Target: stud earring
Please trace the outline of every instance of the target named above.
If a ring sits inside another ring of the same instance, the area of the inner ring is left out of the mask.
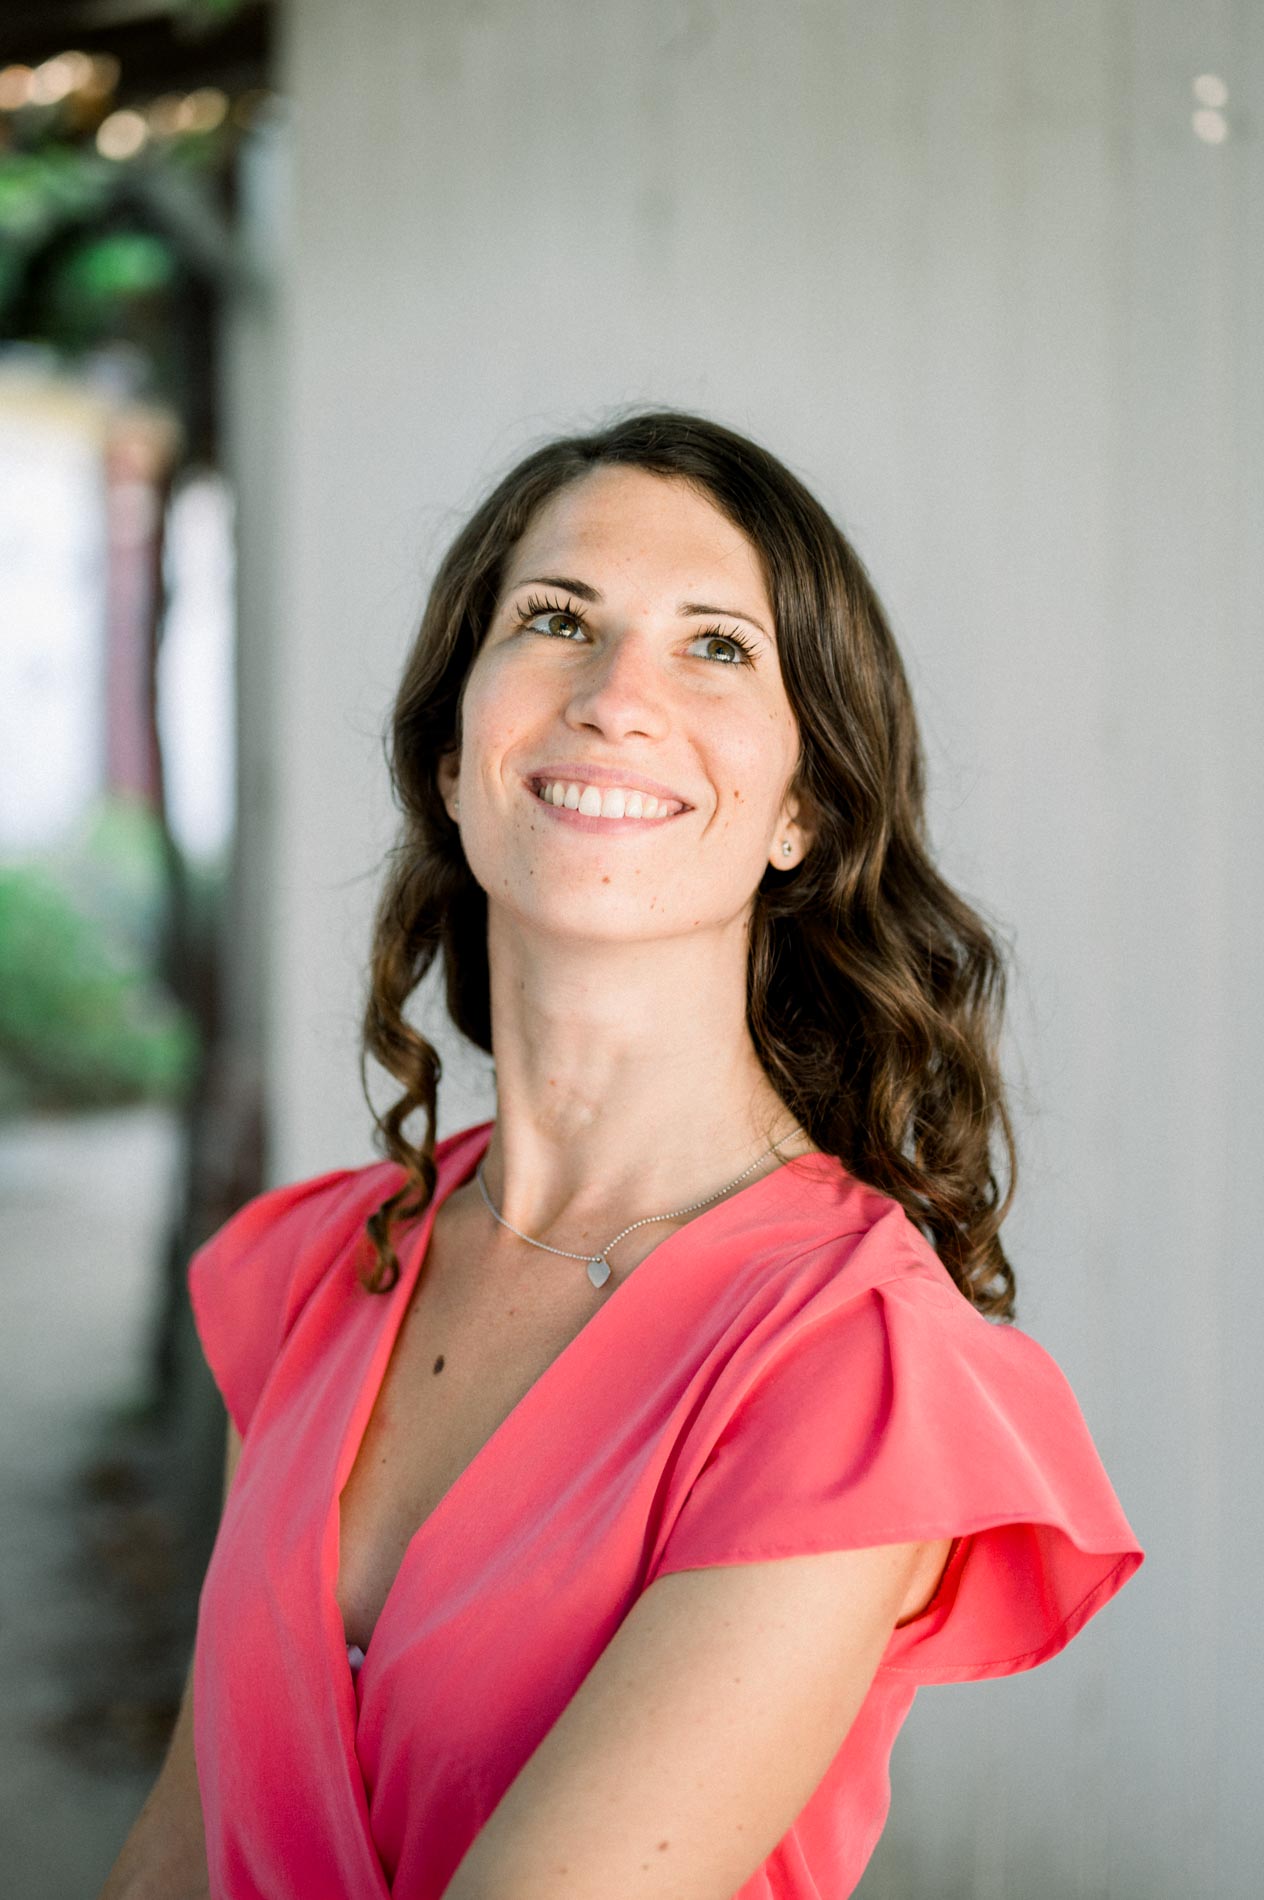
[[[782,850],[783,856],[790,856],[793,848],[791,842],[787,840],[782,842]]]

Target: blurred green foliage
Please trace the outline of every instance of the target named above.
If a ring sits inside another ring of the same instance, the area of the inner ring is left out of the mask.
[[[148,1099],[179,1100],[193,1079],[198,1059],[198,1036],[191,1016],[174,1001],[155,972],[166,914],[163,842],[156,818],[139,804],[103,800],[80,833],[56,854],[0,867],[0,1112],[109,1106]]]
[[[106,162],[75,148],[50,142],[38,150],[8,152],[0,156],[0,323],[18,302],[30,260],[65,227],[86,226],[106,209],[113,183]]]
[[[25,313],[39,320],[42,331],[71,349],[128,328],[128,307],[139,299],[171,297],[178,289],[183,268],[174,238],[139,226],[135,208],[120,209],[120,168],[84,149],[48,142],[38,150],[0,154],[0,330],[10,334],[19,318],[34,265],[47,272],[38,308]],[[177,167],[189,160],[177,145],[154,163]]]
[[[87,220],[104,209],[110,200],[113,181],[108,163],[80,147],[47,140],[35,149],[6,152],[0,165],[0,230],[8,239],[33,241],[60,228],[67,220]]]

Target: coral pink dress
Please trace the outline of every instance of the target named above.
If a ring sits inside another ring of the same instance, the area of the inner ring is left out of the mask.
[[[977,1313],[898,1203],[855,1180],[834,1157],[813,1153],[789,1162],[693,1218],[595,1299],[593,1315],[501,1424],[412,1538],[359,1670],[351,1667],[337,1600],[339,1494],[351,1468],[425,1252],[435,1206],[472,1176],[493,1132],[489,1121],[440,1141],[435,1201],[398,1243],[403,1274],[389,1295],[368,1295],[358,1283],[365,1217],[402,1179],[396,1163],[379,1162],[276,1188],[253,1199],[193,1255],[189,1286],[203,1349],[245,1444],[201,1595],[195,1673],[195,1733],[212,1894],[218,1900],[438,1900],[477,1833],[646,1588],[668,1571],[899,1541],[956,1539],[933,1603],[892,1635],[862,1709],[818,1789],[735,1900],[841,1900],[857,1885],[888,1814],[888,1755],[920,1685],[993,1677],[1031,1668],[1054,1656],[1136,1571],[1144,1556],[1105,1472],[1074,1394],[1058,1365],[1032,1337]]]

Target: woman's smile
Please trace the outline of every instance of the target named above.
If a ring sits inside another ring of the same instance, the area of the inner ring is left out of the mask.
[[[604,801],[607,788],[585,787],[575,784],[567,784],[567,796],[573,803],[559,802],[547,795],[556,781],[533,780],[524,781],[528,795],[547,815],[564,824],[604,834],[619,832],[640,833],[648,829],[668,824],[684,816],[693,808],[689,806],[648,816],[626,811],[624,815],[603,815],[582,809],[580,797],[585,791],[598,792]],[[598,802],[589,796],[582,801],[591,805]]]

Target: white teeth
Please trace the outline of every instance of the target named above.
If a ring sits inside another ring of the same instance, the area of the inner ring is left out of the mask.
[[[544,801],[589,815],[607,818],[650,818],[669,814],[684,807],[678,801],[662,800],[640,791],[616,787],[600,788],[594,785],[582,785],[576,782],[548,781],[541,783],[539,794]]]

